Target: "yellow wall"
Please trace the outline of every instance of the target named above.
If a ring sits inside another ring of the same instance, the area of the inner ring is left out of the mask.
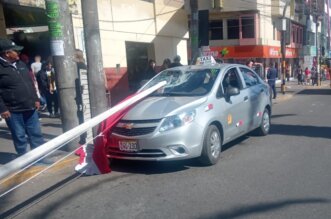
[[[135,0],[98,0],[99,19],[104,67],[114,67],[119,64],[123,67],[127,67],[125,41],[129,41],[149,43],[153,43],[155,51],[150,52],[151,58],[155,59],[158,65],[162,65],[163,58],[172,58],[177,54],[181,55],[183,64],[187,64],[187,51],[188,29],[187,16],[185,11],[181,9],[184,4],[177,0],[171,0],[167,1],[161,0],[155,0],[155,4],[150,2]],[[74,15],[73,19],[75,35],[76,47],[82,47],[82,29],[83,25],[81,17],[81,10],[78,15]],[[77,7],[80,9],[80,3]]]

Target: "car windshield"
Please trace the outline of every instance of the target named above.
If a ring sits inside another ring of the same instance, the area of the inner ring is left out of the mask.
[[[153,95],[156,96],[203,96],[210,92],[212,88],[219,73],[219,69],[213,69],[209,68],[207,69],[201,69],[171,70],[165,70],[160,73],[146,84],[142,89],[143,90],[147,89],[153,86],[162,81],[166,81],[168,83],[164,87],[156,91]]]

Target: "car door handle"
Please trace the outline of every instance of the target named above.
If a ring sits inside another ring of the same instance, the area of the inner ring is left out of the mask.
[[[247,102],[248,100],[248,96],[245,96],[244,98],[244,102]]]

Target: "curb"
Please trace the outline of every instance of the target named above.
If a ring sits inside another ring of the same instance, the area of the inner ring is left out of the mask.
[[[21,183],[48,167],[49,166],[31,166],[31,167],[25,170],[18,174],[10,176],[6,178],[1,180],[0,184],[1,186],[1,190],[6,189],[10,187],[12,187]],[[75,156],[76,155],[72,155],[67,158],[56,164],[46,171],[46,173],[53,173],[61,170],[70,166],[78,163],[79,157]]]

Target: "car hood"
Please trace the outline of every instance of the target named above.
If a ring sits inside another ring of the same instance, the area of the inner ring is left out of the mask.
[[[186,108],[191,108],[199,106],[208,99],[205,97],[149,97],[140,102],[135,106],[131,109],[129,111],[122,119],[129,120],[141,120],[160,119],[180,111]]]

